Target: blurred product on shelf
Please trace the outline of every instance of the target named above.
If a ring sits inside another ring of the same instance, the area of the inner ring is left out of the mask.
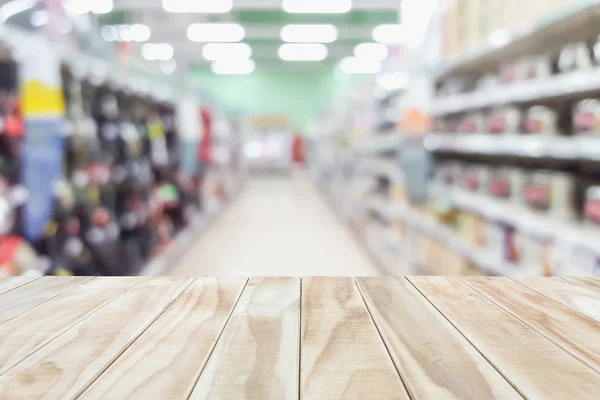
[[[600,275],[600,143],[596,135],[600,125],[600,35],[597,1],[494,2],[479,0],[457,0],[443,4],[432,24],[438,24],[443,62],[435,67],[436,74],[423,73],[421,64],[406,71],[411,84],[399,91],[380,91],[376,86],[369,95],[348,94],[345,108],[325,117],[326,127],[335,126],[336,133],[318,143],[322,148],[317,171],[321,187],[361,236],[366,230],[392,232],[387,238],[399,261],[384,260],[385,251],[368,241],[367,246],[390,273],[440,274],[455,275],[478,274],[503,275]],[[423,132],[419,141],[410,140],[415,134],[401,129],[402,114],[417,107],[432,119],[432,132]],[[370,113],[372,124],[357,125],[346,116]],[[398,104],[394,119],[381,123],[380,115],[389,115],[390,104]],[[421,186],[411,184],[416,176],[432,169]],[[428,196],[424,203],[415,195],[424,185]],[[411,164],[403,161],[407,153],[421,162]],[[423,150],[430,152],[431,160],[417,156]],[[384,186],[380,183],[383,177],[397,177]],[[427,84],[423,87],[416,84],[424,77]]]
[[[59,68],[60,103],[64,103],[64,114],[58,108],[51,113],[36,115],[23,115],[20,110],[24,87],[22,69],[31,68],[31,60],[7,51],[7,59],[0,61],[0,276],[22,275],[139,275],[151,260],[169,249],[175,237],[215,210],[236,191],[243,173],[239,160],[240,125],[235,119],[194,101],[196,123],[187,125],[200,127],[199,117],[207,113],[219,122],[217,131],[204,132],[206,139],[202,142],[201,157],[195,160],[196,167],[182,168],[182,134],[176,117],[181,112],[178,101],[135,90],[127,83],[112,77],[98,77],[99,64],[87,69],[71,63],[39,65],[32,69],[43,75],[46,69]],[[57,120],[57,132],[49,133],[50,125],[36,126],[32,121]],[[48,219],[39,213],[32,216],[47,200],[51,201]],[[39,135],[50,137],[55,134],[59,143],[35,143]],[[53,176],[43,169],[55,163],[60,175]],[[38,93],[34,101],[44,105],[43,93]],[[39,235],[33,223],[43,222]],[[7,38],[21,37],[11,30]],[[200,130],[186,134],[201,137]],[[210,155],[217,152],[225,156],[220,158]],[[0,49],[7,45],[0,38]],[[35,127],[37,136],[30,135]]]

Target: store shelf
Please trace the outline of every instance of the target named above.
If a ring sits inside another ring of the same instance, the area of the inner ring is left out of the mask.
[[[581,95],[600,90],[600,68],[593,68],[588,70],[578,71],[527,81],[522,81],[506,85],[501,85],[469,93],[453,95],[435,100],[433,104],[432,113],[436,115],[440,115],[464,112],[470,110],[483,108],[512,103],[523,103],[569,96]]]
[[[514,227],[520,231],[540,238],[558,241],[566,245],[583,247],[592,252],[597,253],[600,257],[600,234],[578,223],[561,220],[531,211],[517,205],[512,204],[483,195],[459,189],[444,189],[444,197],[449,197],[451,202],[455,207],[475,213],[493,221],[501,222]]]
[[[564,137],[544,135],[500,134],[469,134],[435,133],[427,136],[424,143],[428,150],[464,154],[499,155],[538,158],[549,158],[571,160],[600,160],[600,139],[592,137]]]
[[[438,80],[449,76],[471,72],[479,72],[488,70],[508,59],[527,54],[529,56],[534,48],[537,55],[552,50],[558,45],[574,42],[588,40],[590,32],[594,32],[600,20],[600,0],[575,0],[568,6],[551,14],[534,24],[512,32],[499,31],[492,34],[488,42],[479,48],[460,56],[453,61],[442,67],[438,74]]]
[[[413,207],[392,204],[382,199],[370,200],[365,204],[369,208],[375,210],[391,220],[399,219],[403,221],[413,229],[431,237],[438,242],[443,244],[452,251],[470,260],[474,263],[479,266],[481,270],[489,274],[507,276],[518,275],[516,267],[502,260],[498,260],[483,250],[477,249],[469,244],[450,228],[438,222],[431,217]]]
[[[381,176],[389,178],[393,182],[398,183],[403,182],[404,178],[402,173],[397,164],[396,160],[380,159],[366,159],[361,161],[359,169],[362,173],[375,175],[376,176]]]

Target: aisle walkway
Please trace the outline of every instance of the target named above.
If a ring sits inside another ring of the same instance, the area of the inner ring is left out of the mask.
[[[362,250],[348,230],[332,211],[310,181],[303,177],[270,177],[251,179],[245,189],[226,211],[172,270],[172,275],[211,276],[371,276],[381,275],[381,271]]]

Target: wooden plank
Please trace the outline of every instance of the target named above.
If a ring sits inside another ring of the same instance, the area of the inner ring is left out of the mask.
[[[247,278],[198,278],[132,346],[115,361],[111,366],[79,399],[129,399],[152,400],[187,399],[195,384],[246,283]]]
[[[404,278],[359,278],[357,282],[360,290],[397,368],[413,399],[490,399],[494,398],[513,399],[521,397],[512,387],[451,324]]]
[[[21,286],[31,282],[35,280],[40,279],[39,277],[23,276],[19,276],[15,277],[6,277],[0,279],[0,294],[7,292],[13,289]]]
[[[354,282],[351,278],[303,278],[302,283],[301,334],[301,382],[300,397],[304,399],[355,399],[359,398],[386,399],[410,399],[404,387]]]
[[[243,398],[256,399],[297,399],[299,390],[300,282],[299,278],[251,278],[200,377],[190,399],[239,399]]]
[[[514,278],[514,280],[563,305],[568,307],[600,323],[600,294],[573,283],[559,278]]]
[[[600,294],[600,279],[596,278],[578,277],[562,277],[562,279],[566,280],[572,283],[579,285],[596,292]]]
[[[67,330],[143,279],[137,278],[102,278],[98,277],[88,281],[27,312],[5,323],[0,326],[0,374],[11,368]]]
[[[0,324],[5,322],[77,286],[93,278],[90,277],[45,277],[33,281],[0,295]]]
[[[486,358],[524,397],[532,398],[581,399],[597,399],[597,395],[600,391],[600,376],[590,368],[564,351],[553,343],[513,317],[469,287],[457,278],[433,277],[410,277],[409,279],[434,305]]]
[[[600,373],[600,324],[518,283],[506,278],[495,278],[476,277],[461,279],[467,284],[512,315],[544,336],[572,355]]]
[[[13,399],[39,399],[42,394],[44,399],[74,398],[80,394],[129,346],[134,342],[155,319],[193,282],[193,278],[148,278],[125,293],[57,338],[5,373],[0,376],[0,398],[8,400]]]

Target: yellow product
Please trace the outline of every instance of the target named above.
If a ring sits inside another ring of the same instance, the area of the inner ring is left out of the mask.
[[[38,80],[33,80],[22,85],[22,89],[21,99],[23,116],[26,118],[30,116],[63,116],[65,113],[65,105],[62,88],[49,86]]]
[[[470,244],[476,247],[481,248],[485,247],[487,241],[485,229],[486,227],[485,220],[481,217],[477,215],[468,213],[460,213],[458,217],[458,229],[462,237]]]
[[[157,120],[155,121],[149,122],[147,126],[148,130],[148,136],[150,140],[160,139],[164,138],[166,134],[165,130],[164,125],[161,120]]]

